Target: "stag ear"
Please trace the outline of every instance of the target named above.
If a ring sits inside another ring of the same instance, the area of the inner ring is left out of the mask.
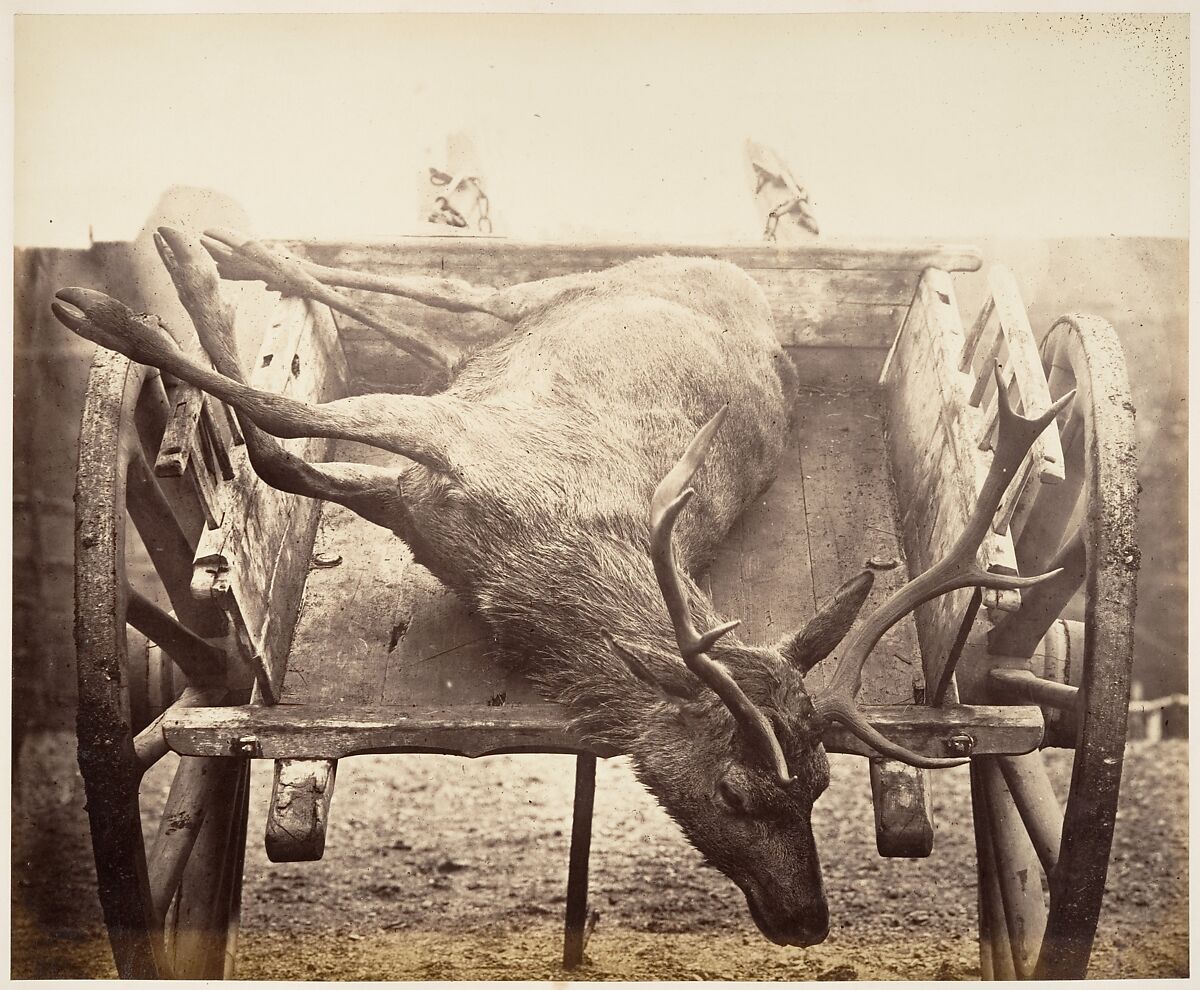
[[[780,653],[804,674],[833,651],[850,630],[873,585],[874,571],[868,568],[842,585],[801,631],[785,639],[779,646]]]
[[[676,702],[694,700],[697,690],[698,684],[682,664],[672,664],[662,671],[656,672],[651,670],[645,659],[636,652],[613,638],[606,630],[601,630],[601,635],[614,654],[623,661],[633,676],[654,689],[667,700]]]

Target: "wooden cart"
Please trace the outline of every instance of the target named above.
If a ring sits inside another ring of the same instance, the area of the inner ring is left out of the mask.
[[[804,383],[780,477],[737,524],[705,579],[719,611],[742,618],[751,642],[800,625],[867,557],[901,557],[914,572],[927,566],[960,531],[987,465],[996,407],[991,368],[1000,361],[1013,399],[1030,414],[1073,387],[1079,397],[1034,447],[981,552],[989,567],[1030,574],[1061,566],[1062,576],[1027,592],[961,592],[933,602],[888,633],[865,670],[862,700],[871,719],[901,743],[932,755],[969,755],[978,859],[981,966],[987,978],[1084,976],[1103,894],[1123,758],[1137,562],[1133,412],[1119,343],[1104,320],[1071,315],[1033,333],[1011,275],[992,270],[987,304],[965,331],[949,272],[979,269],[977,252],[945,246],[673,248],[674,252],[726,257],[760,281]],[[212,399],[108,351],[95,358],[83,419],[76,498],[76,571],[80,754],[104,914],[122,977],[217,977],[233,974],[251,758],[277,761],[266,843],[276,861],[320,858],[338,759],[364,753],[578,753],[564,964],[580,962],[586,929],[587,865],[595,760],[565,728],[564,715],[520,678],[485,661],[488,632],[388,534],[344,510],[275,491],[255,479],[229,413]],[[239,290],[247,337],[260,339],[251,383],[305,399],[418,387],[421,371],[372,332],[299,300],[275,297],[256,286]],[[373,273],[447,273],[492,286],[608,266],[655,249],[620,245],[571,247],[432,237],[383,246],[285,245],[317,262]],[[870,767],[881,853],[926,856],[932,841],[927,774],[872,757]],[[145,848],[138,800],[141,776],[169,749],[182,755],[155,840]],[[385,297],[399,318],[463,339],[504,331],[491,317],[440,312]],[[1039,747],[1074,747],[1074,770],[1065,809],[1051,791]],[[387,461],[388,453],[324,440],[287,441],[306,458]],[[869,755],[853,737],[833,729],[828,749]],[[127,567],[140,540],[153,567]],[[904,581],[902,568],[881,576],[882,594]]]

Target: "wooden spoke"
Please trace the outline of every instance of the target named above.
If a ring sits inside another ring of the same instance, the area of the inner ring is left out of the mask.
[[[1035,703],[1042,706],[1072,711],[1079,706],[1079,689],[1071,685],[1062,684],[1039,677],[1028,670],[998,668],[989,672],[989,683],[1003,693],[1019,701]]]
[[[134,739],[133,746],[136,757],[143,770],[149,769],[169,751],[169,745],[162,731],[162,723],[164,719],[177,713],[180,709],[188,707],[203,707],[219,705],[228,693],[224,687],[200,687],[190,686],[185,688],[176,702],[150,722]]]
[[[220,778],[221,761],[184,756],[181,760],[164,807],[158,833],[147,859],[151,901],[155,918],[161,923],[175,894],[200,831],[215,796]]]
[[[1016,978],[1004,909],[997,873],[986,792],[979,761],[973,761],[970,768],[972,805],[977,861],[981,974],[984,979],[1011,980]]]
[[[1063,815],[1047,773],[1041,752],[1036,752],[1019,756],[1002,756],[996,758],[1011,795],[1047,877],[1051,877],[1057,862],[1062,836]]]
[[[129,588],[126,620],[136,629],[167,652],[171,658],[184,672],[192,683],[210,683],[215,679],[224,679],[228,664],[225,651],[202,639],[135,589]]]
[[[1077,395],[1062,435],[1065,463],[1065,479],[1058,484],[1048,485],[1034,477],[1013,507],[1011,524],[1017,558],[1024,573],[1042,573],[1050,568],[1048,563],[1063,541],[1064,534],[1072,531],[1070,525],[1080,499],[1085,477],[1083,440],[1081,424],[1084,418]]]
[[[220,979],[232,970],[231,954],[236,944],[236,926],[241,885],[245,841],[250,761],[233,758],[221,758],[208,761],[213,779],[212,789],[203,822],[179,883],[171,943],[167,952],[177,978],[201,979]]]
[[[1082,585],[1086,574],[1087,556],[1082,529],[1058,551],[1048,566],[1052,568],[1063,568],[1061,573],[1023,592],[1019,611],[1005,614],[988,633],[989,653],[1021,657],[1031,657],[1044,635]]]
[[[222,612],[210,603],[199,602],[191,596],[193,546],[181,528],[170,501],[159,485],[139,445],[131,453],[127,474],[127,506],[129,515],[145,545],[179,620],[198,635],[205,637],[220,636],[224,631],[227,623]]]
[[[1036,854],[1015,806],[999,767],[993,759],[983,759],[979,761],[984,788],[987,796],[988,818],[997,878],[1001,894],[1014,968],[1018,979],[1027,979],[1033,975],[1047,921],[1047,907],[1042,888],[1041,874]]]

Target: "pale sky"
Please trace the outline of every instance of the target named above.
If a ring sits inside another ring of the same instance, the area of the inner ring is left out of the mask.
[[[1092,235],[1187,235],[1189,107],[1188,22],[1184,15],[864,15],[762,16],[313,15],[259,16],[18,17],[16,24],[15,244],[87,244],[89,226],[97,240],[133,238],[164,188],[178,183],[213,187],[236,198],[263,236],[358,240],[383,239],[416,229],[416,172],[437,161],[449,131],[468,131],[478,148],[492,200],[512,235],[523,239],[614,238],[707,243],[758,238],[742,158],[747,136],[775,147],[809,188],[824,231],[837,238]]]

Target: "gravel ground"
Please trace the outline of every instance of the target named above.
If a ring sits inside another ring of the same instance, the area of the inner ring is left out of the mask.
[[[261,843],[270,786],[270,764],[255,764],[238,976],[281,979],[563,979],[559,963],[574,762],[566,757],[510,756],[473,761],[430,756],[352,758],[340,765],[325,859],[313,864],[270,864]],[[816,807],[814,826],[823,857],[834,928],[827,942],[811,949],[777,948],[759,935],[735,886],[704,865],[621,760],[600,762],[592,853],[591,904],[601,915],[577,979],[978,979],[974,858],[967,773],[943,771],[934,780],[937,843],[926,861],[882,860],[875,851],[869,788],[863,760],[836,757],[833,785]],[[1106,902],[1090,977],[1182,977],[1188,974],[1187,819],[1187,742],[1130,745]],[[63,737],[32,737],[22,758],[14,815],[13,975],[17,977],[112,976],[113,970],[101,929],[78,782],[60,768]],[[1050,752],[1051,772],[1064,795],[1071,754]],[[55,878],[21,869],[49,853],[63,866]],[[170,766],[159,765],[145,793],[164,795]]]

